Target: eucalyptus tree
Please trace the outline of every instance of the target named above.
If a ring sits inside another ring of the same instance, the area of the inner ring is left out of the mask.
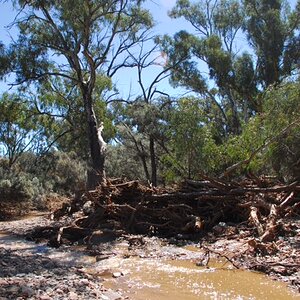
[[[247,35],[251,47],[253,48],[257,58],[257,70],[259,82],[265,87],[268,87],[269,85],[279,83],[284,75],[288,75],[292,71],[284,65],[284,60],[286,63],[290,60],[288,56],[291,54],[292,48],[298,48],[298,52],[300,47],[293,43],[295,36],[295,32],[298,27],[299,30],[300,18],[299,8],[291,11],[290,7],[286,1],[282,0],[264,0],[260,1],[250,0],[244,0],[243,2],[246,14],[244,29]]]
[[[295,36],[297,28],[299,28],[299,9],[289,10],[288,5],[278,0],[274,1],[204,0],[195,1],[183,0],[178,0],[175,6],[169,13],[172,18],[183,18],[190,24],[190,30],[179,31],[174,37],[166,36],[161,40],[162,49],[166,52],[170,63],[177,62],[176,68],[172,70],[171,80],[173,84],[182,86],[207,98],[219,111],[225,132],[237,134],[241,132],[241,121],[247,121],[251,115],[261,112],[262,107],[258,95],[270,85],[280,81],[287,75],[291,75],[291,66],[297,59],[297,53],[298,40]],[[241,38],[247,42],[241,43]]]
[[[128,51],[130,55],[137,72],[137,77],[140,94],[128,110],[129,114],[139,133],[145,136],[148,143],[145,147],[142,142],[138,143],[135,139],[134,143],[141,159],[144,168],[145,174],[149,182],[155,186],[157,185],[158,169],[158,163],[157,146],[163,144],[164,136],[162,132],[162,127],[161,123],[164,114],[164,110],[169,106],[170,102],[169,96],[167,93],[160,89],[159,84],[170,76],[170,70],[175,66],[171,65],[164,67],[166,60],[163,53],[162,54],[156,42],[150,49],[142,42],[138,54],[134,54]],[[147,161],[146,160],[148,155],[150,158],[150,166],[151,172],[148,171]],[[151,71],[152,76],[148,75],[147,81],[145,74],[146,72],[150,73]],[[130,137],[134,139],[134,135],[131,132]]]
[[[205,103],[199,99],[191,97],[187,97],[179,99],[179,100],[170,117],[170,124],[168,132],[170,140],[170,151],[173,155],[173,160],[170,154],[165,157],[169,160],[170,168],[169,174],[173,173],[178,175],[178,169],[180,172],[180,176],[191,179],[197,176],[197,171],[202,170],[206,163],[206,157],[209,153],[204,153],[205,138],[207,126],[207,115],[205,111]]]
[[[178,62],[175,69],[173,70],[171,79],[173,84],[182,86],[212,101],[214,106],[218,108],[223,121],[224,126],[227,126],[229,131],[237,133],[240,129],[238,114],[238,104],[235,100],[236,96],[233,64],[235,58],[238,50],[237,47],[236,39],[242,28],[243,24],[243,11],[239,1],[231,0],[226,1],[222,0],[209,0],[193,2],[186,0],[178,0],[175,7],[169,13],[172,18],[185,18],[191,26],[191,31],[181,31],[175,34],[174,38],[166,36],[162,39],[162,47],[168,56],[169,62],[173,63]],[[209,78],[215,82],[215,88],[211,90],[211,86],[207,80],[207,72]],[[226,110],[226,106],[230,108],[230,114]]]
[[[162,155],[168,147],[167,144],[166,130],[167,126],[166,114],[168,113],[168,109],[169,99],[165,97],[155,99],[152,99],[151,103],[147,103],[142,97],[139,97],[131,103],[115,106],[114,111],[118,116],[116,123],[118,130],[117,139],[122,146],[123,146],[124,152],[128,152],[138,160],[143,169],[143,176],[138,177],[146,180],[154,186],[158,185],[159,177],[159,172],[161,168],[160,159]]]
[[[19,11],[15,23],[19,29],[19,39],[10,47],[15,63],[13,67],[16,74],[17,83],[35,82],[40,83],[52,77],[60,77],[64,78],[74,85],[79,91],[81,96],[81,106],[84,110],[87,127],[87,138],[89,142],[92,173],[89,185],[94,186],[105,178],[104,166],[105,156],[105,143],[102,137],[102,120],[97,120],[94,109],[94,105],[97,101],[95,91],[97,84],[97,78],[112,78],[120,68],[128,66],[129,57],[125,52],[147,38],[147,33],[152,25],[152,19],[148,11],[142,9],[142,0],[87,0],[27,1],[22,0],[13,2]]]
[[[43,146],[44,138],[44,134],[43,127],[39,125],[40,123],[38,119],[40,117],[35,114],[35,110],[27,101],[16,94],[10,94],[6,93],[1,96],[0,101],[0,153],[2,152],[3,157],[7,158],[8,162],[8,167],[11,168],[22,154],[26,151],[38,151]]]
[[[10,67],[10,61],[9,56],[7,52],[7,50],[4,44],[0,41],[0,79],[2,79],[5,74],[6,74]]]
[[[75,84],[64,78],[56,77],[41,83],[36,91],[27,91],[27,96],[35,110],[36,114],[40,116],[40,125],[44,127],[44,132],[47,139],[47,144],[42,152],[46,152],[54,147],[61,151],[68,152],[75,152],[83,161],[88,161],[89,157],[89,143],[87,133],[87,127],[81,125],[85,123],[86,117],[84,111],[81,94]],[[110,78],[98,76],[94,94],[97,99],[93,106],[95,116],[103,122],[105,127],[105,131],[103,136],[105,140],[110,140],[114,134],[114,128],[103,98],[106,94],[105,90],[111,87]]]

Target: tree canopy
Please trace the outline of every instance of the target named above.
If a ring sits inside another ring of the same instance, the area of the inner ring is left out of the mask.
[[[92,173],[90,185],[95,185],[104,178],[105,145],[100,130],[102,120],[98,121],[94,109],[97,98],[96,92],[101,85],[103,89],[108,89],[110,85],[108,79],[103,81],[104,77],[110,78],[122,67],[130,66],[128,50],[143,40],[147,38],[146,32],[152,27],[152,20],[150,14],[141,7],[142,1],[111,0],[111,1],[16,1],[15,6],[19,11],[18,17],[15,22],[19,29],[19,37],[10,47],[10,56],[13,62],[12,69],[16,75],[17,83],[36,82],[40,84],[57,77],[64,78],[70,86],[74,86],[81,94],[81,106],[85,113],[85,122],[88,129],[86,134],[90,147],[90,152]],[[98,81],[99,75],[102,80],[99,87]]]
[[[297,110],[299,96],[296,91],[299,86],[299,46],[300,2],[292,9],[286,1],[218,0],[178,0],[169,13],[170,19],[179,19],[187,24],[186,29],[171,35],[154,35],[155,17],[145,8],[148,1],[132,0],[91,0],[77,1],[64,0],[60,1],[13,1],[16,14],[12,24],[19,30],[17,36],[8,46],[0,42],[0,80],[9,74],[14,78],[15,92],[3,94],[0,101],[0,140],[2,156],[8,159],[10,167],[21,157],[23,152],[30,151],[41,156],[50,151],[75,152],[77,158],[86,161],[88,166],[88,187],[93,188],[106,177],[105,165],[110,176],[124,176],[141,178],[155,185],[185,177],[194,178],[204,172],[215,176],[225,174],[230,166],[242,162],[236,174],[246,173],[251,169],[260,173],[273,172],[285,180],[297,176],[298,154],[294,141],[298,141],[298,115],[292,112]],[[125,99],[118,94],[122,87],[115,81],[115,76],[123,69],[136,74],[136,94],[131,94]],[[166,80],[170,80],[171,87],[186,91],[184,95],[172,96],[159,86]],[[292,151],[282,163],[276,165],[277,158],[288,149]],[[296,165],[287,172],[287,166]]]

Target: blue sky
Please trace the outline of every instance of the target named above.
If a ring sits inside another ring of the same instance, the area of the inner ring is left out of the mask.
[[[153,32],[156,34],[168,34],[172,35],[180,30],[189,28],[188,23],[182,19],[173,20],[168,17],[167,13],[175,4],[177,0],[147,0],[145,5],[152,13],[157,25]],[[137,84],[136,72],[126,69],[118,73],[115,79],[115,81],[118,85],[120,92],[120,96],[124,98],[128,97],[130,90],[132,94],[137,95],[139,92]],[[10,35],[14,36],[14,31],[11,29],[9,33],[5,27],[13,21],[15,14],[12,9],[11,1],[0,1],[0,40],[7,44],[10,40]],[[160,90],[174,95],[185,92],[182,90],[173,90],[169,85],[167,79],[160,83]],[[151,82],[159,70],[160,67],[152,67],[145,75],[145,82],[147,83]],[[8,87],[6,83],[0,82],[0,92],[4,92]],[[294,6],[297,0],[289,0],[290,4]],[[244,44],[242,40],[240,44]]]

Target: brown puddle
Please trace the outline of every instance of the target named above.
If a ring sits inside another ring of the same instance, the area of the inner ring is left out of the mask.
[[[133,258],[120,260],[118,263],[118,268],[125,271],[125,276],[109,279],[103,284],[107,287],[115,289],[120,289],[133,300],[179,300],[214,299],[268,299],[275,300],[300,299],[300,295],[295,293],[288,289],[285,283],[274,281],[262,274],[243,270],[235,270],[232,266],[216,260],[210,263],[209,268],[203,267],[197,267],[193,262],[185,260],[156,260]]]
[[[211,259],[208,267],[198,267],[192,259],[186,260],[170,260],[155,258],[148,258],[130,257],[125,259],[122,255],[117,255],[95,263],[96,258],[83,254],[83,247],[69,247],[67,252],[57,251],[49,249],[47,256],[60,261],[82,263],[88,264],[87,273],[97,274],[105,279],[104,286],[115,290],[119,289],[132,300],[190,300],[213,299],[219,300],[244,299],[258,299],[277,300],[300,299],[300,295],[290,290],[285,283],[271,280],[264,274],[242,270],[237,270],[227,262]],[[24,242],[20,242],[16,237],[12,237],[4,231],[0,231],[0,236],[10,248],[10,240],[14,247],[20,248],[30,245],[35,248],[34,243]],[[182,249],[194,254],[200,250],[195,247],[189,246]],[[110,276],[115,272],[122,272],[125,274],[117,278]],[[127,245],[119,246],[118,252],[123,253]],[[173,246],[172,250],[179,250]]]

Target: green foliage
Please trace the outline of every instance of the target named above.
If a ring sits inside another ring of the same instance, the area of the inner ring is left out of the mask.
[[[106,108],[103,102],[105,92],[112,89],[111,79],[120,68],[130,66],[128,51],[148,39],[147,32],[153,25],[152,17],[147,10],[143,9],[141,0],[121,1],[72,1],[68,0],[56,1],[13,1],[18,12],[14,25],[18,26],[19,34],[18,38],[10,47],[11,57],[14,61],[13,70],[17,74],[16,83],[21,84],[34,82],[39,86],[45,83],[51,86],[54,81],[60,78],[62,82],[67,82],[68,89],[60,88],[56,91],[51,90],[42,102],[50,111],[41,111],[50,118],[45,118],[47,136],[51,139],[50,146],[58,146],[58,139],[70,133],[76,134],[75,138],[69,135],[66,143],[62,143],[63,149],[68,151],[75,148],[82,157],[88,157],[95,176],[89,176],[90,186],[94,186],[104,179],[104,164],[105,158],[104,143],[98,127],[104,123],[109,124],[109,130],[105,130],[108,137],[113,134],[113,127],[106,113]],[[53,98],[53,94],[62,92],[58,102]],[[57,110],[61,110],[61,114],[55,116]],[[74,89],[76,96],[74,100],[73,96]],[[75,103],[70,104],[72,97]],[[74,141],[75,147],[71,148]],[[88,152],[86,144],[89,148]]]
[[[258,69],[260,82],[266,86],[279,82],[283,71],[280,66],[282,58],[284,54],[285,47],[284,46],[287,40],[293,36],[295,25],[291,28],[288,21],[289,15],[288,8],[284,6],[282,0],[264,0],[260,1],[250,0],[245,0],[244,4],[247,17],[246,16],[245,28],[249,40],[255,51],[258,58]]]
[[[299,178],[300,137],[299,120],[300,116],[299,81],[291,81],[292,70],[299,68],[299,4],[293,12],[284,1],[229,0],[201,1],[178,0],[175,6],[170,12],[171,18],[185,18],[195,31],[181,31],[172,36],[157,37],[156,41],[166,55],[165,73],[160,73],[148,87],[143,84],[142,71],[157,61],[151,57],[154,52],[143,53],[143,41],[148,40],[147,32],[153,25],[152,16],[141,6],[143,1],[76,1],[65,0],[61,1],[14,1],[17,7],[24,7],[19,16],[26,12],[29,17],[17,19],[20,36],[8,49],[0,42],[0,79],[10,70],[15,71],[17,83],[23,84],[34,81],[38,84],[31,90],[25,85],[15,95],[3,94],[0,100],[0,150],[2,155],[0,173],[0,192],[7,198],[15,197],[34,202],[43,194],[52,192],[70,194],[77,188],[84,185],[86,162],[91,158],[94,170],[100,171],[102,161],[97,146],[89,150],[89,145],[97,145],[97,119],[104,123],[103,137],[107,142],[115,140],[107,149],[107,175],[149,181],[158,173],[158,182],[163,183],[185,178],[196,178],[201,172],[218,177],[227,168],[244,161],[234,175],[241,175],[250,171],[258,174],[273,173],[288,181]],[[126,66],[137,66],[142,96],[126,101],[114,101],[111,97],[116,90],[112,78],[119,69]],[[168,76],[171,71],[171,85],[193,91],[195,96],[176,99],[164,97],[156,87],[160,81]],[[241,51],[237,40],[247,35],[251,53]],[[134,57],[136,49],[140,49],[139,57]]]
[[[219,166],[219,174],[222,174],[226,168],[230,167],[235,164],[245,160],[249,159],[256,150],[263,145],[266,133],[262,129],[262,122],[261,117],[257,116],[250,119],[247,124],[243,124],[243,129],[241,135],[237,136],[233,135],[223,144],[219,148],[222,154],[222,159]],[[237,169],[235,175],[244,174],[248,171],[258,172],[262,171],[261,168],[264,164],[261,156],[259,153],[250,163],[251,164],[242,165],[240,169]]]
[[[271,88],[262,96],[260,95],[253,99],[254,103],[259,101],[264,104],[260,109],[262,113],[254,115],[241,125],[241,135],[232,135],[225,137],[220,134],[222,130],[219,125],[216,109],[213,105],[208,105],[205,98],[188,97],[180,99],[174,103],[164,112],[155,107],[137,103],[126,110],[119,111],[127,125],[118,129],[119,138],[122,142],[122,146],[112,147],[113,157],[113,162],[108,168],[111,175],[118,176],[124,175],[130,178],[147,179],[141,167],[141,158],[145,157],[149,166],[149,154],[146,150],[147,146],[144,134],[154,133],[160,135],[164,148],[158,149],[159,161],[159,174],[160,182],[173,182],[187,177],[196,179],[199,174],[204,173],[214,176],[220,176],[227,168],[244,161],[231,175],[238,176],[251,172],[258,174],[274,174],[285,180],[292,180],[299,176],[299,105],[299,82],[287,82],[275,88]],[[127,164],[117,157],[117,153],[129,163]]]
[[[1,201],[10,202],[8,201],[28,202],[30,203],[40,195],[44,193],[44,190],[42,185],[38,178],[28,173],[18,170],[12,169],[8,170],[0,166],[0,181]]]
[[[238,94],[237,101],[242,102],[242,106],[244,103],[244,108],[248,109],[253,112],[260,112],[261,108],[257,102],[258,89],[257,86],[257,80],[255,72],[254,63],[249,53],[243,53],[242,55],[237,57],[234,62],[235,78],[235,89]],[[244,113],[249,114],[246,110]],[[246,115],[244,120],[247,121]],[[245,103],[248,105],[245,107]]]
[[[113,109],[115,117],[115,123],[117,126],[117,133],[116,138],[121,145],[113,146],[107,155],[117,152],[122,153],[122,157],[126,157],[126,160],[130,161],[134,160],[135,164],[140,164],[141,167],[135,166],[133,171],[130,167],[131,163],[126,167],[127,163],[118,163],[122,168],[122,174],[131,179],[133,173],[137,172],[139,178],[147,181],[152,182],[151,178],[152,174],[158,175],[158,181],[162,179],[160,171],[158,169],[162,167],[159,163],[162,155],[165,151],[167,137],[166,134],[168,120],[167,119],[171,101],[167,98],[151,99],[152,101],[145,101],[142,97],[131,103],[114,103]],[[115,163],[109,162],[108,166]],[[154,167],[153,159],[155,159],[155,165]]]
[[[204,46],[201,53],[196,53],[197,56],[204,56],[209,68],[210,79],[215,79],[218,86],[222,89],[232,85],[232,77],[233,73],[232,68],[232,57],[231,53],[223,49],[221,39],[216,35],[212,35],[202,41]]]
[[[275,88],[270,88],[265,94],[263,101],[263,112],[251,118],[248,123],[243,125],[243,130],[241,135],[231,137],[223,144],[219,148],[223,157],[220,167],[220,171],[224,171],[227,168],[239,162],[251,159],[249,163],[244,164],[237,170],[239,175],[251,170],[257,174],[263,174],[270,173],[276,175],[282,180],[291,181],[299,178],[300,163],[299,159],[300,155],[299,145],[300,141],[300,95],[299,82],[287,82]]]
[[[264,108],[265,112],[264,119],[264,127],[270,136],[278,136],[266,153],[266,159],[278,176],[287,180],[299,179],[300,173],[300,151],[299,147],[300,141],[300,84],[298,80],[297,82],[289,82],[271,90],[266,95],[266,100]]]
[[[79,159],[77,155],[73,152],[67,153],[61,152],[57,152],[50,153],[43,158],[43,164],[47,167],[45,175],[44,175],[48,185],[48,189],[51,185],[52,186],[51,190],[57,193],[64,194],[69,194],[81,188],[81,189],[85,187],[86,171],[86,164]]]
[[[0,79],[2,80],[7,73],[9,72],[11,65],[11,61],[7,50],[3,43],[0,40]]]
[[[62,1],[36,1],[32,2],[24,1],[15,1],[15,7],[18,9],[26,7],[27,16],[25,20],[21,18],[17,22],[20,32],[19,39],[11,48],[11,54],[15,62],[14,68],[17,72],[19,82],[30,80],[43,80],[49,76],[62,76],[70,78],[73,82],[82,83],[91,76],[94,85],[95,70],[109,73],[114,71],[115,58],[125,49],[139,40],[140,31],[151,28],[153,21],[148,11],[144,10],[141,6],[142,1],[138,0],[124,2],[111,0],[107,1],[76,1],[64,0]],[[53,53],[68,64],[63,65],[50,57]],[[108,56],[111,61],[107,61]],[[121,67],[117,64],[117,68]]]
[[[37,94],[34,98],[36,113],[42,116],[41,123],[44,129],[44,132],[47,138],[48,144],[52,145],[63,151],[68,152],[75,151],[79,157],[85,160],[89,159],[89,142],[87,134],[87,118],[84,107],[82,105],[82,96],[78,89],[74,88],[70,80],[56,78],[40,85]],[[104,140],[109,141],[115,134],[115,129],[112,123],[112,117],[107,109],[106,104],[103,98],[106,92],[109,92],[112,87],[111,79],[105,76],[98,75],[93,96],[94,104],[93,104],[96,117],[104,123],[105,130],[104,133]]]
[[[45,195],[52,193],[58,193],[62,195],[69,195],[73,193],[77,190],[85,186],[86,165],[73,153],[52,152],[42,156],[38,156],[31,152],[26,152],[21,155],[16,163],[11,168],[7,169],[7,163],[6,159],[1,159],[0,164],[0,181],[1,201],[23,201],[31,203],[33,205],[40,205],[39,200]]]
[[[133,145],[131,145],[127,141],[125,145],[116,144],[118,145],[109,145],[107,150],[107,154],[109,158],[106,162],[106,172],[108,177],[117,178],[126,178],[129,180],[138,180],[147,181],[143,168],[142,164],[136,150]]]
[[[205,112],[204,106],[204,102],[199,99],[188,97],[179,100],[177,105],[172,112],[169,121],[169,128],[168,133],[169,143],[171,148],[170,153],[165,155],[164,162],[167,166],[166,175],[168,180],[174,180],[173,176],[179,175],[184,177],[193,178],[197,177],[197,173],[202,172],[209,172],[209,163],[215,154],[215,143],[214,143],[209,129],[207,125],[208,119]]]
[[[196,62],[192,60],[193,50],[196,46],[200,47],[201,45],[198,39],[192,35],[185,31],[181,31],[176,33],[173,38],[166,36],[156,41],[160,43],[163,50],[167,54],[168,58],[168,63],[165,67],[170,67],[172,71],[171,74],[171,83],[174,87],[183,86],[191,89],[197,92],[201,92],[207,88],[204,78],[199,70]]]
[[[171,69],[171,81],[174,86],[181,86],[196,93],[201,97],[209,95],[206,100],[217,104],[222,116],[221,122],[227,136],[240,134],[242,130],[242,122],[248,122],[250,117],[262,111],[262,104],[259,95],[272,84],[280,83],[284,77],[292,74],[292,70],[299,65],[299,36],[295,36],[300,23],[298,6],[293,12],[288,5],[281,0],[275,1],[266,0],[262,1],[251,0],[239,1],[230,0],[202,1],[177,0],[175,7],[170,12],[171,18],[178,18],[183,17],[191,25],[193,30],[188,31],[181,31],[175,34],[173,38],[166,36],[159,41],[163,50],[168,55],[168,65]],[[247,51],[239,54],[241,46],[238,40],[243,35],[248,36],[248,45],[251,49],[251,56]],[[214,94],[209,88],[215,83]],[[204,76],[207,68],[209,77]],[[210,84],[206,83],[209,78]]]
[[[164,167],[163,173],[167,181],[173,181],[184,177],[197,178],[198,173],[204,173],[216,176],[220,176],[228,168],[234,165],[239,165],[231,176],[239,176],[251,172],[258,174],[272,174],[283,180],[290,181],[299,179],[300,163],[299,159],[300,155],[299,149],[300,139],[300,95],[299,82],[287,82],[275,88],[270,88],[265,94],[262,100],[263,104],[262,113],[251,117],[247,123],[243,123],[241,135],[231,135],[220,143],[214,136],[214,123],[210,122],[209,114],[206,112],[204,99],[189,98],[181,99],[173,111],[169,120],[169,153],[164,155],[162,161]]]
[[[38,122],[38,118],[35,114],[33,109],[27,101],[16,94],[8,95],[10,94],[4,93],[0,99],[0,146],[3,152],[2,154],[8,158],[9,166],[12,166],[18,158],[24,151],[37,149],[44,139]]]

